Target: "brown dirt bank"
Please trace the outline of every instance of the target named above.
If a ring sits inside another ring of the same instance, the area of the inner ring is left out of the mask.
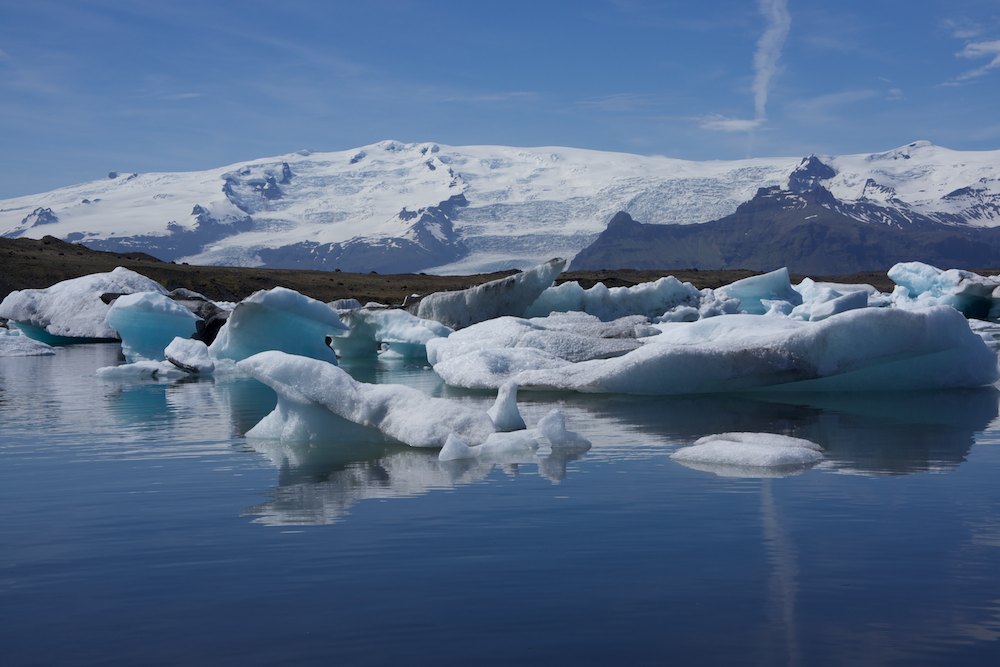
[[[0,239],[0,300],[12,290],[47,287],[59,281],[124,266],[159,282],[169,289],[184,287],[200,292],[213,299],[237,301],[260,289],[284,286],[323,301],[353,297],[362,302],[400,303],[406,295],[467,288],[512,273],[506,272],[465,276],[440,276],[420,274],[357,274],[336,272],[206,266],[192,266],[161,261],[142,253],[119,254],[95,251],[50,237],[40,239]],[[602,281],[608,287],[633,285],[671,274],[700,288],[720,286],[757,273],[745,270],[703,271],[684,269],[664,269],[660,271],[644,270],[628,270],[573,272],[563,273],[558,282],[578,280],[585,288]],[[815,279],[868,283],[883,291],[892,290],[892,284],[883,273],[870,272],[843,276],[810,276]],[[979,273],[994,274],[999,270],[978,270]],[[792,276],[796,281],[804,276]]]

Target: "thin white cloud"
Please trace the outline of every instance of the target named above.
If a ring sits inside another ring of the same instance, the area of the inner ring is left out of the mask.
[[[956,54],[960,58],[972,59],[976,60],[986,58],[990,59],[986,64],[960,74],[955,80],[960,81],[965,81],[983,76],[995,69],[1000,69],[1000,40],[973,42],[966,44],[965,48]]]
[[[726,132],[754,132],[766,122],[768,97],[779,68],[779,61],[785,41],[790,31],[791,19],[787,6],[787,0],[758,0],[758,7],[766,22],[766,27],[757,44],[753,59],[754,77],[752,88],[754,99],[754,117],[750,119],[730,118],[716,115],[699,118],[699,126],[704,129]]]
[[[763,119],[744,119],[730,118],[722,116],[707,116],[699,119],[699,126],[703,129],[725,132],[750,132],[755,130],[763,124]]]
[[[787,8],[787,0],[759,0],[758,5],[761,12],[767,20],[767,27],[758,42],[754,58],[755,76],[753,86],[755,105],[755,119],[762,121],[766,118],[766,106],[772,82],[778,70],[778,63],[785,40],[790,30],[791,18]]]

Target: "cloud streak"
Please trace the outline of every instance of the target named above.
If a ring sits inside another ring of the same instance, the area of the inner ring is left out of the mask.
[[[975,69],[964,72],[957,77],[957,81],[965,81],[980,77],[995,69],[1000,69],[1000,40],[967,43],[963,50],[957,53],[958,57],[970,59],[975,59],[990,58],[989,62]]]
[[[759,0],[758,5],[761,12],[767,21],[767,27],[758,42],[754,58],[755,77],[753,87],[755,107],[755,120],[762,121],[766,118],[766,106],[772,83],[778,69],[778,62],[791,25],[791,18],[787,8],[787,0]]]
[[[766,122],[768,97],[779,68],[779,60],[791,26],[791,19],[787,6],[787,0],[758,0],[758,8],[767,23],[765,29],[758,41],[753,60],[754,78],[752,89],[754,98],[754,115],[752,119],[730,118],[716,115],[704,117],[699,120],[699,126],[704,129],[726,132],[752,132],[761,127]]]

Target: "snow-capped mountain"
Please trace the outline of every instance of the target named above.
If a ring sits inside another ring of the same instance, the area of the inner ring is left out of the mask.
[[[162,259],[198,263],[394,272],[470,273],[531,265],[555,256],[572,257],[596,238],[616,211],[627,211],[636,219],[675,224],[703,223],[731,214],[762,187],[780,187],[795,191],[825,190],[848,217],[852,205],[872,222],[898,226],[929,217],[947,225],[1000,226],[1000,152],[958,152],[921,142],[877,154],[703,162],[565,148],[459,147],[386,141],[348,151],[317,153],[305,151],[198,172],[133,174],[110,173],[106,179],[38,194],[0,201],[0,235],[38,237],[48,234],[103,250],[142,250]]]

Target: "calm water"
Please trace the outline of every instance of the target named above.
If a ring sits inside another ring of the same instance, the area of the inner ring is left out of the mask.
[[[522,411],[530,425],[557,403],[595,447],[577,460],[545,459],[501,466],[438,463],[435,453],[398,448],[361,448],[333,440],[320,447],[284,448],[250,443],[241,435],[274,406],[270,390],[252,381],[112,382],[96,379],[95,368],[116,363],[116,346],[80,346],[47,358],[0,358],[0,650],[3,665],[100,664],[786,664],[790,665],[939,664],[1000,664],[1000,431],[995,390],[914,395],[810,397],[797,404],[734,397],[677,400],[521,394]],[[781,432],[810,439],[825,447],[827,462],[800,475],[770,479],[723,477],[677,465],[667,455],[700,436],[732,430]],[[431,393],[488,406],[490,397],[446,389],[429,370],[381,364],[351,369],[359,379],[408,383]]]

